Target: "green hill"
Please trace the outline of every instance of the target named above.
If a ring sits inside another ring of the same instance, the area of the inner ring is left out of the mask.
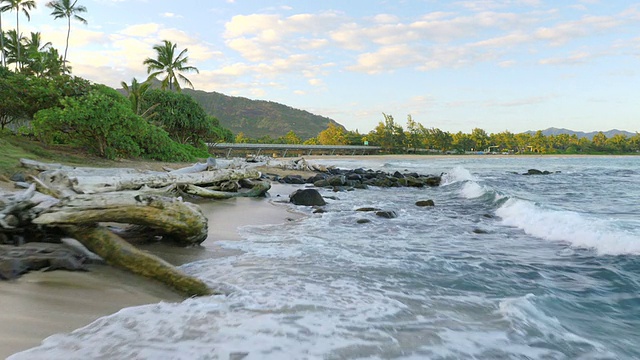
[[[249,99],[241,97],[234,97],[215,92],[206,92],[198,90],[183,89],[184,92],[192,96],[205,110],[208,114],[217,118],[222,126],[231,130],[235,135],[242,131],[247,137],[258,138],[268,135],[272,138],[277,138],[292,130],[303,140],[316,136],[327,127],[330,122],[339,127],[345,128],[333,120],[329,118],[313,114],[307,111],[293,108],[276,102]]]

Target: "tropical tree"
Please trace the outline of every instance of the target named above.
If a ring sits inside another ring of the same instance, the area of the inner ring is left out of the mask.
[[[144,117],[145,118],[150,118],[150,112],[156,107],[152,104],[148,109],[142,110],[142,99],[144,95],[151,85],[152,84],[148,81],[141,83],[134,77],[130,86],[126,82],[122,81],[121,85],[126,92],[128,98],[131,103],[132,109],[136,114]]]
[[[69,42],[71,23],[72,18],[86,25],[88,21],[77,14],[79,13],[83,13],[87,11],[86,7],[81,5],[76,5],[79,0],[76,0],[71,3],[71,0],[59,0],[57,1],[50,1],[46,6],[53,9],[51,15],[54,16],[54,19],[65,18],[67,19],[68,27],[65,50],[63,60],[66,68],[67,61],[66,63]]]
[[[327,128],[319,133],[317,137],[317,142],[322,145],[344,145],[348,144],[348,140],[346,138],[344,133],[344,129],[331,122],[330,121]]]
[[[6,32],[3,40],[5,45],[4,52],[6,64],[16,64],[16,70],[21,59],[18,56],[18,49],[27,39],[23,37],[18,37],[16,30],[13,29]]]
[[[183,49],[176,57],[176,51],[177,45],[167,40],[163,40],[162,44],[155,45],[153,48],[156,52],[156,59],[148,58],[144,60],[143,64],[147,66],[147,72],[149,75],[149,79],[151,79],[164,74],[165,76],[161,81],[161,87],[163,90],[167,89],[172,90],[175,88],[177,92],[181,92],[180,81],[193,88],[193,85],[190,80],[180,73],[185,72],[194,72],[199,73],[198,69],[192,66],[187,66],[188,60],[187,53],[188,49]]]
[[[19,24],[19,14],[21,10],[27,18],[28,21],[30,21],[30,15],[29,10],[36,8],[36,4],[35,0],[5,0],[3,1],[8,4],[0,8],[0,12],[7,11],[7,10],[16,11],[16,33],[18,37],[20,37]],[[21,58],[20,42],[17,42],[17,58],[19,62]],[[16,68],[21,68],[21,62],[16,63]]]
[[[2,5],[5,1],[6,0],[0,0],[0,55],[1,59],[0,64],[2,67],[6,66],[5,54],[4,37],[4,32],[2,29],[2,13],[3,13],[9,10],[8,6]]]

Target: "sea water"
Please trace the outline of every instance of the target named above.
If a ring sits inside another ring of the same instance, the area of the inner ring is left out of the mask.
[[[465,157],[425,158],[321,159],[314,162],[341,167],[442,175],[443,185],[433,188],[375,188],[345,192],[320,191],[327,197],[326,214],[313,214],[310,208],[297,208],[309,215],[295,222],[241,228],[241,240],[218,241],[216,245],[231,250],[228,257],[202,260],[181,266],[184,271],[200,278],[228,295],[188,299],[181,303],[161,303],[124,309],[70,333],[51,336],[39,347],[14,355],[13,359],[640,359],[640,157]],[[398,218],[388,219],[355,210],[364,206],[396,211]],[[547,176],[522,176],[530,168],[551,171]],[[435,207],[416,207],[416,200],[433,199]],[[371,221],[363,224],[356,223],[363,218]]]

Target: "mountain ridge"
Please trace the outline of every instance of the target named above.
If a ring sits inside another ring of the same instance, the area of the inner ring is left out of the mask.
[[[292,131],[303,140],[315,137],[332,123],[336,126],[346,130],[344,126],[332,119],[324,116],[314,114],[308,111],[294,108],[280,103],[264,100],[255,100],[242,97],[231,96],[216,92],[208,92],[201,90],[182,89],[184,92],[190,95],[202,106],[206,113],[217,118],[222,126],[230,130],[236,135],[240,132],[251,138],[257,138],[268,136],[275,139]]]
[[[550,127],[541,131],[544,136],[565,134],[572,135],[576,135],[580,138],[586,138],[592,140],[594,135],[598,134],[601,131],[596,131],[586,132],[570,130],[570,129]],[[636,135],[636,133],[631,132],[623,130],[611,129],[612,130],[602,131],[602,132],[607,138],[611,138],[615,135],[620,134],[626,135],[627,137],[631,137]],[[534,135],[538,130],[531,130],[523,132],[529,134]]]

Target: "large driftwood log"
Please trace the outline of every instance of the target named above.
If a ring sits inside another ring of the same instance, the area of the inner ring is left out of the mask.
[[[102,226],[91,225],[83,226],[64,226],[64,230],[71,236],[79,240],[91,251],[99,255],[109,264],[126,269],[134,273],[158,280],[170,286],[179,292],[188,296],[198,296],[216,294],[205,283],[184,273],[160,258],[140,250]]]
[[[37,178],[32,178],[33,184],[25,193],[3,202],[0,197],[0,235],[17,227],[24,229],[30,228],[62,230],[105,259],[108,263],[163,282],[186,295],[202,295],[212,293],[206,284],[183,273],[164,260],[139,250],[100,224],[111,221],[154,229],[152,233],[170,237],[186,245],[199,244],[207,238],[207,220],[198,206],[173,197],[180,191],[193,195],[217,199],[246,196],[262,196],[271,188],[269,183],[254,183],[250,180],[261,178],[260,172],[251,168],[209,171],[216,166],[213,158],[204,163],[169,172],[141,171],[134,169],[79,168],[55,164],[48,164],[22,159],[21,163],[24,167],[41,171]],[[225,183],[241,183],[253,188],[248,191],[233,193],[209,190],[199,186],[217,186],[224,187]],[[42,199],[34,201],[36,194]]]
[[[109,192],[128,190],[137,190],[146,185],[152,188],[162,187],[174,184],[192,184],[196,185],[211,184],[224,181],[237,181],[241,179],[256,179],[261,176],[260,172],[254,169],[225,169],[214,171],[206,171],[195,173],[178,174],[170,173],[125,173],[113,175],[68,175],[60,171],[45,171],[39,175],[40,179],[47,185],[52,184],[59,187],[71,187],[76,193],[85,194]]]
[[[199,244],[207,238],[207,219],[197,205],[175,199],[151,195],[141,195],[136,192],[123,192],[89,195],[78,195],[73,198],[64,199],[33,219],[34,224],[53,226],[89,224],[103,222],[114,222],[147,226],[169,235],[181,244],[188,245]]]
[[[264,196],[271,187],[270,183],[266,182],[262,182],[254,185],[251,190],[244,192],[231,192],[217,191],[204,188],[189,184],[187,184],[180,186],[180,190],[190,195],[211,199],[220,199],[218,200],[240,197],[257,197]]]

